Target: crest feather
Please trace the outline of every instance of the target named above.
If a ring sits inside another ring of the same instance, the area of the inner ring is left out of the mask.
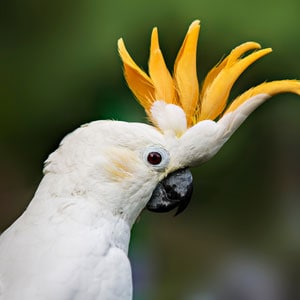
[[[259,85],[248,90],[236,98],[227,109],[225,112],[225,114],[235,110],[241,105],[248,100],[253,97],[260,94],[265,94],[269,96],[270,97],[266,97],[266,99],[280,93],[294,93],[300,95],[300,82],[297,80],[277,80],[279,81],[266,82]]]
[[[175,89],[172,77],[168,69],[167,68],[161,51],[159,45],[157,28],[154,28],[152,32],[151,41],[150,53],[149,64],[149,74],[152,80],[155,90],[155,99],[159,100],[163,100],[167,103],[171,103],[176,104],[176,96]]]
[[[119,53],[122,59],[124,68],[124,72],[125,78],[129,87],[137,99],[147,112],[149,112],[153,102],[155,101],[155,89],[152,81],[150,77],[142,70],[138,67],[129,54],[126,49],[123,39],[118,39],[118,45]]]
[[[233,85],[238,78],[250,65],[263,56],[273,51],[269,48],[256,51],[243,58],[240,58],[242,54],[250,50],[260,48],[260,44],[249,42],[241,45],[233,50],[216,69],[213,69],[212,73],[208,75],[208,79],[205,80],[200,98],[201,98],[201,106],[200,115],[196,118],[199,120],[210,119],[214,119],[222,113],[226,105],[230,91]]]
[[[180,105],[181,105],[186,114],[188,126],[191,126],[193,118],[194,113],[196,109],[199,98],[199,88],[197,76],[196,62],[197,46],[198,39],[200,28],[200,21],[196,19],[190,26],[176,59],[174,69],[174,76],[179,96]]]
[[[149,63],[149,76],[137,66],[126,50],[123,40],[119,39],[118,43],[119,51],[124,67],[124,74],[129,87],[145,110],[153,124],[162,131],[172,131],[176,136],[180,136],[188,128],[203,120],[214,120],[225,112],[224,114],[235,111],[248,100],[252,106],[258,105],[268,98],[278,93],[291,92],[300,95],[300,82],[296,80],[285,80],[263,83],[247,91],[235,99],[225,111],[232,85],[246,69],[257,60],[271,52],[271,48],[262,49],[258,43],[252,42],[246,42],[233,49],[230,54],[212,69],[205,78],[199,98],[199,90],[196,66],[196,55],[198,39],[200,28],[200,21],[196,20],[190,26],[177,56],[174,67],[174,73],[172,77],[165,63],[159,44],[157,27],[152,30]],[[246,53],[252,50],[251,54]]]

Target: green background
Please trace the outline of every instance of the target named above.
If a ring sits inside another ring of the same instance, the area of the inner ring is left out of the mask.
[[[158,25],[162,49],[170,71],[189,24],[195,19],[200,19],[202,24],[198,52],[198,73],[200,82],[209,70],[234,47],[245,41],[257,41],[264,47],[272,47],[274,52],[263,58],[243,74],[233,88],[230,99],[252,86],[267,80],[300,78],[300,35],[299,20],[300,2],[296,0],[277,1],[197,0],[148,1],[52,0],[2,0],[0,11],[0,230],[4,230],[20,215],[29,202],[41,178],[43,162],[51,152],[55,150],[63,136],[83,123],[99,119],[113,119],[146,122],[145,115],[126,86],[116,45],[117,39],[123,37],[128,49],[139,65],[146,69],[150,36],[153,27]],[[209,299],[202,295],[211,289],[225,261],[229,264],[238,257],[245,257],[276,269],[293,287],[299,285],[300,217],[300,99],[294,94],[278,95],[261,107],[248,119],[214,159],[204,165],[193,170],[195,191],[191,204],[183,214],[175,218],[172,214],[158,215],[144,212],[134,229],[130,253],[134,271],[135,299]]]

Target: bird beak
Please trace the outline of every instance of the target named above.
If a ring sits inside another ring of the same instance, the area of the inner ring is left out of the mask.
[[[171,173],[158,184],[154,190],[152,195],[149,201],[146,206],[147,209],[154,212],[167,212],[177,207],[178,207],[177,211],[175,215],[177,215],[183,211],[187,206],[191,198],[193,189],[192,180],[193,180],[191,172],[187,169],[181,169]]]

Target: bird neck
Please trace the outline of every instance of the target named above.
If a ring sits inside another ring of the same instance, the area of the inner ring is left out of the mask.
[[[87,230],[98,230],[100,234],[104,231],[110,244],[121,249],[127,254],[129,243],[131,226],[121,216],[115,215],[108,209],[104,207],[95,199],[87,198],[81,195],[65,195],[61,196],[54,193],[51,187],[53,185],[52,178],[45,176],[42,180],[37,190],[35,195],[24,214],[24,217],[36,226],[59,226],[60,231],[66,231],[67,235],[70,228],[75,228]]]

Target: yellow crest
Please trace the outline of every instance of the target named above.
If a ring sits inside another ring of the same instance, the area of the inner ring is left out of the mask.
[[[197,77],[196,60],[197,43],[200,30],[200,21],[196,20],[190,26],[180,49],[175,62],[173,75],[172,76],[167,68],[161,51],[159,45],[157,27],[152,30],[149,63],[149,75],[139,68],[127,52],[123,40],[119,38],[118,45],[119,51],[124,67],[124,74],[129,87],[140,103],[144,108],[150,120],[156,125],[156,121],[152,114],[151,109],[156,101],[163,101],[168,104],[173,104],[181,107],[185,114],[187,127],[190,127],[202,120],[213,120],[221,115],[234,110],[243,103],[253,96],[260,94],[265,94],[272,95],[284,92],[290,92],[300,94],[300,83],[296,80],[283,80],[263,83],[247,91],[234,100],[228,108],[226,108],[229,94],[233,85],[238,78],[246,69],[249,66],[257,60],[273,50],[270,48],[262,49],[258,43],[252,42],[246,42],[233,49],[230,54],[226,57],[207,74],[200,91]],[[252,53],[245,55],[247,51],[252,51]]]

